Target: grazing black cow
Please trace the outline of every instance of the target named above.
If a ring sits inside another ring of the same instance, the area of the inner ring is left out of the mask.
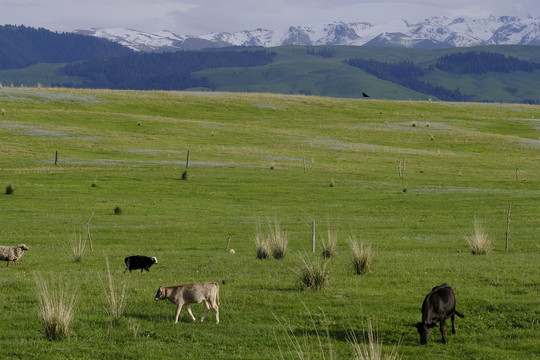
[[[130,256],[125,258],[126,270],[125,268],[124,274],[128,269],[130,272],[133,270],[141,269],[141,274],[145,269],[148,273],[150,268],[154,264],[159,263],[155,257],[150,257],[138,255],[135,256]]]
[[[362,96],[367,98],[370,97],[369,95],[364,92],[362,92]]]
[[[431,292],[425,297],[422,307],[422,322],[415,324],[421,339],[420,340],[422,346],[426,344],[430,336],[432,327],[435,327],[437,322],[440,322],[440,329],[442,336],[442,342],[446,344],[446,335],[445,320],[451,317],[452,327],[452,334],[456,333],[454,322],[455,314],[462,318],[464,317],[462,314],[455,310],[456,301],[455,300],[455,295],[452,288],[445,283],[433,288]]]

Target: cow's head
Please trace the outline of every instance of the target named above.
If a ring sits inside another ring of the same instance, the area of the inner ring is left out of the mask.
[[[167,298],[166,293],[166,288],[162,286],[160,286],[159,289],[158,288],[155,298],[153,299],[157,301],[159,300],[163,300]]]
[[[436,326],[436,323],[428,324],[425,322],[420,322],[415,324],[415,326],[417,330],[420,335],[420,343],[423,345],[427,344],[427,340],[428,341],[431,334],[431,329]]]
[[[151,257],[151,261],[155,264],[159,263],[158,262],[156,257]]]

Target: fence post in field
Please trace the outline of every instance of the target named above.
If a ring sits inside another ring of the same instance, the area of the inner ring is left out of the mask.
[[[58,161],[58,151],[56,151],[55,154],[55,165],[57,165]]]
[[[229,248],[231,240],[231,236],[229,234],[226,248],[227,253],[229,250]]]
[[[509,205],[507,216],[507,223],[506,236],[506,240],[505,249],[508,250],[509,240],[509,228],[510,220],[511,202]]]
[[[406,160],[406,156],[404,154],[403,162],[402,175],[404,178],[405,174]]]
[[[88,237],[89,241],[90,250],[93,250],[93,246],[91,237],[89,228],[89,224],[94,214],[92,211],[92,214],[90,218],[88,220],[86,224],[87,232]]]
[[[312,223],[312,252],[315,253],[315,237],[316,239],[315,234],[315,220],[313,220]]]
[[[303,153],[303,160],[304,172],[305,174],[307,170],[306,165],[305,157],[305,153]]]
[[[190,152],[190,150],[187,151],[186,167],[187,168],[189,168]]]

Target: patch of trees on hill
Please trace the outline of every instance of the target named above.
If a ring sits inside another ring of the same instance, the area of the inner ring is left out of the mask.
[[[417,79],[420,77],[426,75],[426,71],[420,67],[409,61],[405,61],[398,63],[390,63],[357,58],[346,60],[346,63],[351,66],[357,67],[381,79],[389,81],[411,89],[422,93],[431,95],[446,101],[467,101],[467,96],[461,93],[459,89],[452,90],[438,85],[433,85],[427,82]]]
[[[327,47],[308,47],[306,51],[307,54],[315,56],[319,56],[325,58],[331,58],[335,56],[335,49]]]
[[[518,58],[497,53],[472,51],[464,53],[451,54],[440,57],[436,62],[435,67],[443,71],[459,74],[480,74],[492,72],[497,72],[508,73],[516,71],[532,72],[536,69],[540,68],[540,64],[536,64],[529,61],[522,60]]]
[[[75,76],[87,79],[76,87],[105,88],[109,89],[160,90],[182,90],[197,87],[213,89],[213,86],[206,77],[194,77],[191,73],[212,68],[261,66],[272,62],[276,54],[265,50],[222,51],[214,50],[212,51],[182,51],[171,53],[145,53],[116,58],[80,62],[66,65],[65,72],[68,76]],[[54,84],[58,86],[72,87],[74,84]]]
[[[391,63],[359,58],[345,60],[346,64],[359,68],[381,79],[389,81],[425,94],[431,95],[445,101],[469,101],[469,96],[461,93],[459,89],[448,89],[441,86],[433,85],[418,78],[428,74],[436,68],[442,71],[454,74],[481,74],[491,72],[497,72],[508,73],[516,71],[532,72],[536,69],[540,69],[540,64],[497,53],[469,51],[469,52],[445,55],[437,59],[434,65],[423,68],[409,61],[405,61],[397,63]],[[524,103],[536,103],[534,99],[525,99]]]
[[[133,53],[133,51],[117,43],[107,40],[84,35],[65,33],[56,33],[42,28],[38,29],[22,26],[5,25],[0,27],[0,69],[17,69],[40,63],[63,63],[93,59],[100,59],[127,55]]]

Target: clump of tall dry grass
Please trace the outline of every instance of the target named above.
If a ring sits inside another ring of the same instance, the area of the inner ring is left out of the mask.
[[[475,220],[474,223],[474,231],[470,235],[466,236],[467,243],[468,243],[471,250],[472,254],[476,255],[489,254],[492,250],[491,244],[491,240],[488,235],[483,228],[479,221]]]
[[[127,298],[126,294],[127,290],[127,283],[124,281],[118,288],[114,283],[109,264],[107,256],[105,257],[107,274],[107,284],[104,283],[100,275],[100,280],[105,294],[108,301],[108,305],[107,312],[111,319],[111,323],[115,325],[119,325],[124,313],[125,307],[127,302]]]
[[[321,308],[321,315],[314,316],[305,305],[310,323],[303,326],[305,328],[310,328],[310,330],[304,332],[302,336],[298,336],[296,327],[279,318],[275,314],[274,316],[286,334],[285,341],[279,341],[277,345],[279,350],[281,359],[296,359],[303,360],[326,359],[333,359],[338,358],[332,346],[332,338],[329,330],[328,319]],[[395,345],[391,348],[383,345],[381,332],[373,328],[371,321],[369,321],[362,340],[359,340],[353,331],[347,332],[347,342],[352,346],[352,356],[345,358],[356,360],[400,360],[398,352],[399,344]]]
[[[349,243],[353,256],[352,262],[355,270],[356,274],[360,275],[364,275],[368,273],[374,256],[374,254],[370,243],[366,245],[362,241],[359,245],[358,240],[354,239],[349,239]]]
[[[288,236],[287,232],[282,229],[278,221],[276,221],[273,227],[269,223],[270,233],[270,239],[269,241],[271,249],[272,254],[274,258],[280,260],[285,258],[288,252]]]
[[[323,263],[321,259],[317,258],[308,261],[303,257],[301,257],[302,263],[298,268],[292,269],[298,276],[302,287],[309,290],[320,290],[328,286],[329,282],[329,272],[327,268],[328,261]]]
[[[390,352],[388,353],[383,346],[381,333],[374,328],[370,320],[367,326],[367,336],[364,334],[364,341],[359,343],[357,336],[352,332],[348,334],[348,340],[352,347],[353,351],[353,360],[399,360],[398,351],[398,345],[394,346]]]
[[[268,231],[265,235],[261,230],[259,225],[257,222],[256,232],[254,240],[258,259],[265,259],[269,258],[270,254],[276,259],[284,259],[288,252],[288,233],[282,229],[278,221],[274,221],[274,225],[269,219],[268,224]]]
[[[261,231],[260,226],[261,225],[257,224],[255,237],[254,239],[256,250],[256,257],[259,259],[268,259],[270,256],[271,251],[269,242],[268,237],[266,237]]]
[[[136,339],[140,329],[140,324],[135,321],[135,320],[130,318],[128,322],[128,327],[131,331],[133,335],[133,338]]]
[[[332,232],[329,228],[328,230],[326,238],[322,238],[321,240],[322,252],[322,257],[326,258],[330,258],[336,255],[337,251],[338,238],[337,233]]]
[[[33,274],[38,291],[38,314],[44,329],[46,337],[50,340],[60,340],[69,338],[71,325],[74,318],[77,292],[69,288],[66,284],[61,281],[56,282],[52,281],[50,285],[44,280],[42,276],[38,274]]]
[[[304,303],[310,323],[302,327],[313,329],[308,332],[304,332],[302,337],[297,337],[297,330],[284,320],[280,319],[274,314],[274,316],[286,334],[286,339],[284,342],[280,341],[276,344],[280,353],[281,359],[297,359],[302,360],[327,359],[334,359],[335,355],[332,345],[331,337],[328,324],[328,320],[321,308],[321,315],[315,318]],[[318,329],[321,324],[325,328],[322,330]],[[314,332],[315,336],[311,336],[310,332]]]
[[[70,254],[72,255],[74,262],[81,262],[83,259],[86,248],[86,240],[85,242],[80,234],[79,237],[78,241],[75,239],[70,239],[70,250],[71,250]]]

